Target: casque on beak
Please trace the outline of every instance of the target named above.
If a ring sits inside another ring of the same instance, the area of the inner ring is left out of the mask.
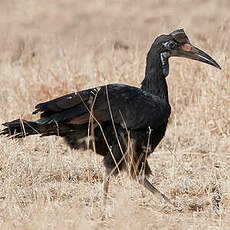
[[[172,51],[171,52],[171,56],[183,57],[195,60],[206,63],[207,64],[211,65],[217,68],[221,69],[221,68],[217,62],[211,57],[206,53],[198,48],[194,46],[190,43],[185,43],[176,49]]]

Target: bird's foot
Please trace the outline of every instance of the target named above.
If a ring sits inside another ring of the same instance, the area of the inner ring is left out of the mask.
[[[182,206],[181,204],[177,202],[173,202],[163,194],[161,194],[162,198],[161,196],[161,202],[163,201],[164,204],[165,202],[165,206],[162,208],[165,209],[168,205],[168,204],[172,207],[173,207],[174,210],[178,211],[182,211],[183,209],[182,210]]]

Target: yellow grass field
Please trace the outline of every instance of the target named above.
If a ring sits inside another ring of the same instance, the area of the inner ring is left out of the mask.
[[[211,66],[182,58],[170,58],[170,73],[167,79],[169,87],[169,96],[172,107],[172,113],[165,137],[154,153],[148,159],[154,175],[150,179],[154,185],[174,201],[181,203],[184,211],[177,211],[162,203],[144,188],[124,174],[112,179],[109,191],[109,197],[106,207],[102,206],[104,169],[101,157],[90,151],[72,151],[60,137],[44,137],[34,136],[18,140],[14,140],[0,136],[0,229],[38,230],[107,229],[180,229],[203,229],[207,230],[230,229],[230,45],[230,0],[144,0],[140,1],[134,0],[39,0],[0,0],[0,123],[18,118],[37,119],[31,114],[36,104],[74,91],[109,83],[125,83],[139,87],[144,75],[146,55],[155,37],[160,34],[169,33],[178,28],[184,28],[192,43],[210,54],[222,67],[221,71]]]

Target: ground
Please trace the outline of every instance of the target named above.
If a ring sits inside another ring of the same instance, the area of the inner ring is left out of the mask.
[[[108,202],[104,208],[102,201],[104,167],[102,159],[90,151],[71,151],[59,137],[31,137],[21,140],[12,140],[6,137],[0,137],[0,228],[28,230],[33,229],[198,229],[229,229],[230,221],[230,106],[230,62],[228,56],[230,52],[230,0],[184,0],[176,1],[156,0],[152,1],[112,0],[90,1],[70,0],[39,0],[2,0],[0,4],[0,45],[1,49],[0,60],[0,123],[18,118],[37,119],[31,113],[37,103],[78,90],[107,83],[123,83],[139,86],[144,76],[146,54],[155,37],[160,34],[167,33],[179,28],[184,28],[192,43],[210,54],[222,67],[221,71],[205,64],[181,58],[170,59],[170,73],[167,79],[169,87],[169,94],[172,112],[165,138],[148,159],[154,175],[150,179],[159,189],[173,200],[182,204],[184,210],[178,211],[162,203],[140,185],[124,174],[112,179]]]

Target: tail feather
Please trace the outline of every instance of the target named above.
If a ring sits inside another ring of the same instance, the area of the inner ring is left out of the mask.
[[[19,138],[24,137],[30,135],[36,134],[40,134],[42,131],[42,126],[40,125],[35,121],[30,121],[18,119],[16,120],[12,120],[14,121],[4,123],[4,124],[2,125],[7,127],[1,131],[0,134],[1,135],[14,136],[12,137]]]
[[[42,136],[46,136],[55,135],[64,137],[74,135],[78,139],[87,136],[87,127],[89,126],[75,126],[70,124],[66,124],[54,122],[50,123],[45,123],[43,119],[41,119],[34,121],[30,121],[18,119],[2,124],[7,128],[4,128],[1,132],[0,130],[0,135],[5,135],[10,136],[16,138],[22,138],[31,135],[39,134]]]

